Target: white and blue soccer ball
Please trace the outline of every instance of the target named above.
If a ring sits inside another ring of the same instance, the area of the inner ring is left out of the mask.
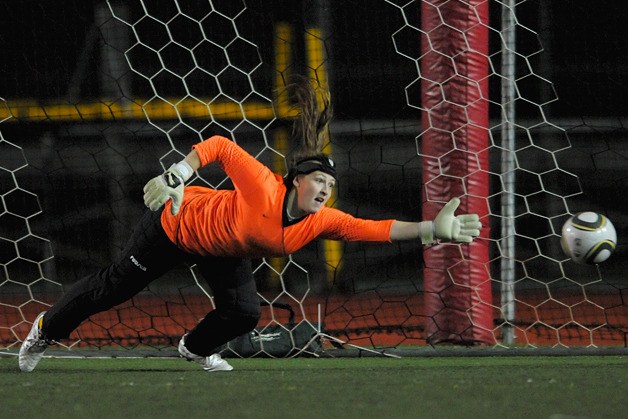
[[[601,214],[589,211],[575,214],[566,221],[562,227],[561,246],[566,255],[575,262],[580,264],[595,265],[603,262],[610,257],[615,249],[617,241],[617,236],[615,228],[609,219]]]

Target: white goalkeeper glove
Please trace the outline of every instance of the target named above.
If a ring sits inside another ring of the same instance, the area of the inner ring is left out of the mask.
[[[419,223],[419,231],[422,244],[430,244],[437,240],[460,242],[465,243],[469,243],[480,234],[481,225],[478,214],[466,214],[454,216],[454,212],[458,207],[460,203],[459,198],[453,198],[443,207],[437,215],[434,221],[424,221]]]
[[[171,213],[175,216],[178,212],[182,201],[184,190],[184,184],[193,175],[193,168],[184,160],[176,164],[173,164],[166,172],[150,180],[143,188],[145,205],[152,211],[156,211],[170,199],[172,199]]]

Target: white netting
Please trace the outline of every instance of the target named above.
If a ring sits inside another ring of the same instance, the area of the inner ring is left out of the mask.
[[[451,108],[449,118],[456,118],[458,104],[454,84],[456,78],[469,78],[470,69],[459,63],[470,50],[489,63],[487,74],[476,80],[478,90],[481,82],[487,80],[491,94],[480,99],[490,103],[490,121],[488,127],[479,127],[488,131],[488,145],[467,158],[473,161],[486,151],[490,155],[488,165],[479,165],[479,172],[486,172],[491,188],[487,198],[490,217],[484,219],[485,225],[492,228],[490,239],[490,277],[495,301],[483,300],[478,303],[490,305],[501,320],[491,331],[495,342],[508,345],[515,343],[527,345],[541,342],[559,346],[576,344],[588,346],[605,345],[624,334],[621,318],[615,297],[622,287],[612,276],[604,278],[600,268],[577,266],[563,254],[559,242],[562,224],[570,214],[587,205],[577,176],[566,168],[564,162],[569,161],[571,144],[567,131],[553,123],[547,116],[547,108],[557,99],[551,82],[538,72],[536,60],[542,51],[538,34],[517,17],[526,6],[523,2],[493,2],[490,6],[501,12],[501,32],[488,23],[488,15],[480,18],[480,9],[486,3],[429,1],[391,2],[401,15],[403,24],[392,36],[396,51],[412,62],[416,69],[416,79],[409,78],[406,90],[408,105],[426,113],[428,124],[417,137],[418,154],[428,160],[435,157],[422,152],[429,133],[441,127],[432,124],[432,115],[440,106]],[[442,90],[442,101],[431,108],[420,102],[419,84],[427,78]],[[484,53],[474,50],[473,25],[487,25],[491,47]],[[422,66],[433,55],[440,55],[446,63],[439,71],[453,70],[451,75],[421,72]],[[421,5],[425,15],[431,7],[439,16],[441,21],[426,28],[419,18]],[[458,13],[471,16],[460,26],[455,26],[457,16],[451,13],[452,3],[457,3]],[[460,50],[443,41],[443,33],[451,39],[461,37],[465,46]],[[456,141],[457,131],[450,131],[451,153],[461,152]],[[451,176],[451,168],[443,164],[437,178]],[[478,123],[467,113],[461,125],[470,126]],[[464,257],[450,262],[453,270]],[[422,50],[417,46],[423,43],[429,46]],[[460,183],[465,184],[465,178],[459,178]]]
[[[46,8],[23,41],[16,39],[10,47],[23,48],[31,61],[22,64],[15,56],[4,61],[15,66],[12,83],[3,85],[10,94],[0,102],[0,342],[0,347],[14,349],[26,334],[35,315],[58,298],[64,286],[107,263],[116,255],[142,211],[141,186],[155,173],[181,159],[194,143],[217,133],[229,137],[278,173],[285,173],[292,115],[290,99],[277,90],[295,73],[312,77],[331,90],[337,116],[326,151],[340,164],[340,187],[332,205],[361,217],[417,219],[421,210],[421,172],[427,155],[421,150],[434,125],[421,126],[420,112],[429,111],[421,101],[421,63],[435,53],[451,60],[455,77],[468,77],[457,58],[439,50],[436,32],[426,31],[421,24],[422,1],[375,1],[367,11],[359,2],[222,1],[116,2],[75,5],[83,17],[67,23],[63,10]],[[488,177],[487,216],[483,220],[490,229],[488,270],[490,299],[480,301],[492,311],[489,332],[497,345],[601,346],[626,344],[626,288],[622,278],[622,191],[626,177],[625,125],[619,120],[571,120],[559,125],[550,116],[558,103],[539,38],[537,2],[490,2],[488,73],[488,166],[476,165]],[[255,277],[265,303],[259,329],[269,335],[303,325],[314,332],[321,320],[324,331],[354,344],[378,348],[425,344],[424,325],[440,315],[426,312],[420,248],[415,242],[387,245],[315,243],[292,257],[255,261]],[[79,328],[74,346],[170,349],[211,307],[211,292],[194,270],[180,269],[165,276],[128,303],[94,317]],[[562,254],[557,238],[567,214],[583,210],[603,211],[619,226],[619,253],[599,268],[575,266]],[[230,182],[219,169],[207,168],[190,182],[222,188]],[[449,177],[464,190],[467,179],[442,166],[439,176]],[[465,39],[468,29],[455,27],[443,16],[442,27]],[[432,80],[443,92],[443,105],[447,105],[448,80]],[[433,8],[458,4],[463,10],[474,2],[431,2]],[[294,323],[289,324],[289,311],[278,307],[285,304],[294,310]],[[27,54],[34,44],[44,59]],[[28,85],[19,76],[31,68]],[[507,30],[516,36],[514,45],[508,42]],[[455,142],[458,131],[447,133]],[[16,5],[16,21],[23,19]]]

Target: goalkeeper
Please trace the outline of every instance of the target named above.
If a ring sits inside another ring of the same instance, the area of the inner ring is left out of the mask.
[[[323,137],[331,116],[328,94],[324,95],[323,105],[319,110],[316,90],[309,83],[293,86],[302,111],[295,123],[294,136],[302,138],[303,144],[292,160],[287,177],[275,174],[233,142],[223,137],[215,136],[195,145],[185,159],[148,182],[144,188],[144,202],[150,210],[143,215],[118,259],[103,269],[79,280],[46,312],[39,314],[19,351],[19,366],[22,371],[33,371],[49,344],[65,338],[91,315],[107,310],[131,298],[145,288],[149,283],[180,264],[195,264],[214,293],[215,310],[211,311],[190,331],[181,338],[178,349],[182,357],[198,362],[207,371],[228,371],[233,367],[217,353],[217,348],[236,337],[251,331],[259,321],[260,309],[250,258],[285,256],[297,251],[316,238],[337,240],[386,242],[418,239],[425,245],[439,240],[469,243],[480,233],[481,225],[476,214],[454,215],[460,201],[455,197],[443,207],[434,221],[412,222],[393,220],[380,221],[360,219],[326,206],[336,182],[336,168],[333,161],[321,153]],[[234,190],[216,190],[209,187],[183,186],[196,170],[216,161],[233,182]]]

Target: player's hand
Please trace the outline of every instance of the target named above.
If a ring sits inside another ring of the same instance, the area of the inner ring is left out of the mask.
[[[467,243],[472,242],[474,238],[478,236],[482,227],[477,214],[465,214],[454,216],[454,213],[460,204],[460,198],[453,198],[443,207],[434,220],[434,232],[435,238],[440,240]]]
[[[425,221],[420,223],[420,238],[423,244],[430,244],[437,240],[470,243],[473,239],[479,235],[482,226],[480,222],[477,214],[466,214],[455,216],[454,214],[460,203],[459,198],[453,198],[443,207],[437,215],[434,221]]]
[[[143,188],[144,196],[144,203],[150,210],[155,211],[159,209],[170,199],[172,199],[171,213],[175,216],[178,212],[183,198],[185,181],[191,176],[192,170],[190,166],[183,162],[173,165],[164,173],[150,180]]]

